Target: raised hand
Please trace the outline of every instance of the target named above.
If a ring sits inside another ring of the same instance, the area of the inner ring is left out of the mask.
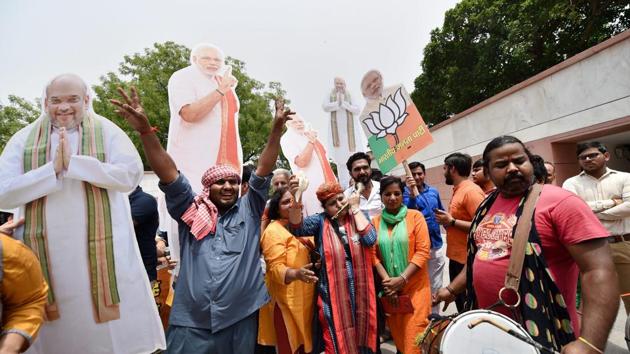
[[[285,107],[284,99],[283,98],[279,98],[275,100],[275,116],[274,121],[278,124],[284,125],[287,121],[293,119],[289,116],[296,114],[287,107]]]
[[[226,93],[229,90],[237,86],[237,80],[232,74],[232,67],[228,65],[225,72],[223,76],[220,80],[219,89],[222,93]]]
[[[115,99],[110,99],[111,103],[119,108],[114,111],[125,119],[130,124],[133,129],[141,134],[149,133],[152,129],[148,119],[141,105],[139,96],[135,87],[131,87],[130,94],[131,92],[131,97],[119,86],[117,90],[125,102],[121,102]]]
[[[288,188],[292,195],[295,196],[298,191],[299,185],[299,180],[297,175],[291,175],[289,179],[288,186]]]

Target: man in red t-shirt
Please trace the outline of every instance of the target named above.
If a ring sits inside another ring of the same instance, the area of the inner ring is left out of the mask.
[[[606,238],[610,234],[593,215],[588,206],[578,196],[551,185],[545,185],[536,206],[532,228],[539,239],[541,247],[529,240],[549,269],[550,277],[541,288],[547,289],[555,283],[561,296],[557,302],[568,312],[572,329],[566,332],[579,338],[569,343],[562,349],[562,353],[586,353],[604,349],[618,309],[618,291],[615,272]],[[472,288],[468,290],[475,295],[477,308],[486,308],[498,302],[498,291],[503,287],[505,275],[510,260],[513,228],[517,221],[516,212],[523,197],[528,191],[533,182],[533,169],[529,159],[531,155],[520,140],[509,136],[502,136],[492,140],[486,147],[483,156],[487,173],[499,190],[492,202],[490,196],[487,205],[487,211],[468,237],[472,237],[477,251],[468,261],[464,269],[450,285],[439,290],[434,296],[434,302],[452,302],[457,294],[463,293],[466,289],[467,268],[472,266]],[[581,271],[585,299],[581,331],[578,325],[575,309],[575,293],[577,277]],[[521,294],[522,302],[519,308],[522,315],[527,313],[523,308],[544,300],[539,298],[527,299],[526,294]],[[523,267],[522,282],[531,281],[530,269]],[[494,310],[511,315],[504,307],[500,306]],[[525,315],[524,322],[529,322]]]

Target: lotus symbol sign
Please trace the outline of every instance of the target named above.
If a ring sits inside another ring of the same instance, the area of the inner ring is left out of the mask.
[[[369,113],[368,117],[363,120],[363,122],[371,134],[373,134],[378,139],[383,138],[387,135],[393,135],[397,145],[399,141],[398,135],[396,133],[397,128],[402,125],[408,114],[406,111],[407,104],[400,87],[394,94],[387,97],[385,104],[379,104],[379,110]]]

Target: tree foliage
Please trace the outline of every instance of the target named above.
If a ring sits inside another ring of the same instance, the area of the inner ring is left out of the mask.
[[[6,144],[13,135],[22,128],[39,117],[40,111],[38,103],[33,103],[23,98],[11,94],[8,98],[9,103],[7,105],[0,103],[0,151],[3,151]]]
[[[430,124],[436,124],[572,56],[625,30],[630,28],[630,4],[627,0],[464,0],[446,13],[443,27],[432,30],[430,43],[425,47],[422,65],[423,73],[415,79],[415,87],[412,98]]]
[[[117,73],[110,72],[100,78],[101,83],[93,88],[96,93],[94,107],[96,112],[111,119],[126,131],[141,154],[143,161],[146,161],[139,138],[127,124],[114,112],[115,108],[108,100],[119,96],[116,88],[120,86],[126,89],[132,86],[136,87],[141,98],[143,106],[153,125],[159,129],[158,135],[164,147],[166,145],[170,116],[167,90],[168,80],[174,72],[189,65],[190,48],[172,42],[156,43],[152,47],[144,49],[144,52],[125,56]],[[242,144],[244,161],[256,161],[264,146],[270,131],[272,118],[271,100],[286,95],[280,84],[272,81],[268,86],[248,76],[245,70],[245,62],[229,57],[225,61],[233,67],[232,73],[238,80],[236,91],[240,101],[239,128]]]

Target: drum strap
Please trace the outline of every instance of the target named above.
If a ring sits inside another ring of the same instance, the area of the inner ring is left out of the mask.
[[[532,186],[529,194],[526,199],[523,207],[523,211],[517,223],[512,245],[510,261],[504,283],[504,287],[518,293],[526,249],[532,224],[532,218],[536,204],[542,190],[542,185],[537,183]]]

